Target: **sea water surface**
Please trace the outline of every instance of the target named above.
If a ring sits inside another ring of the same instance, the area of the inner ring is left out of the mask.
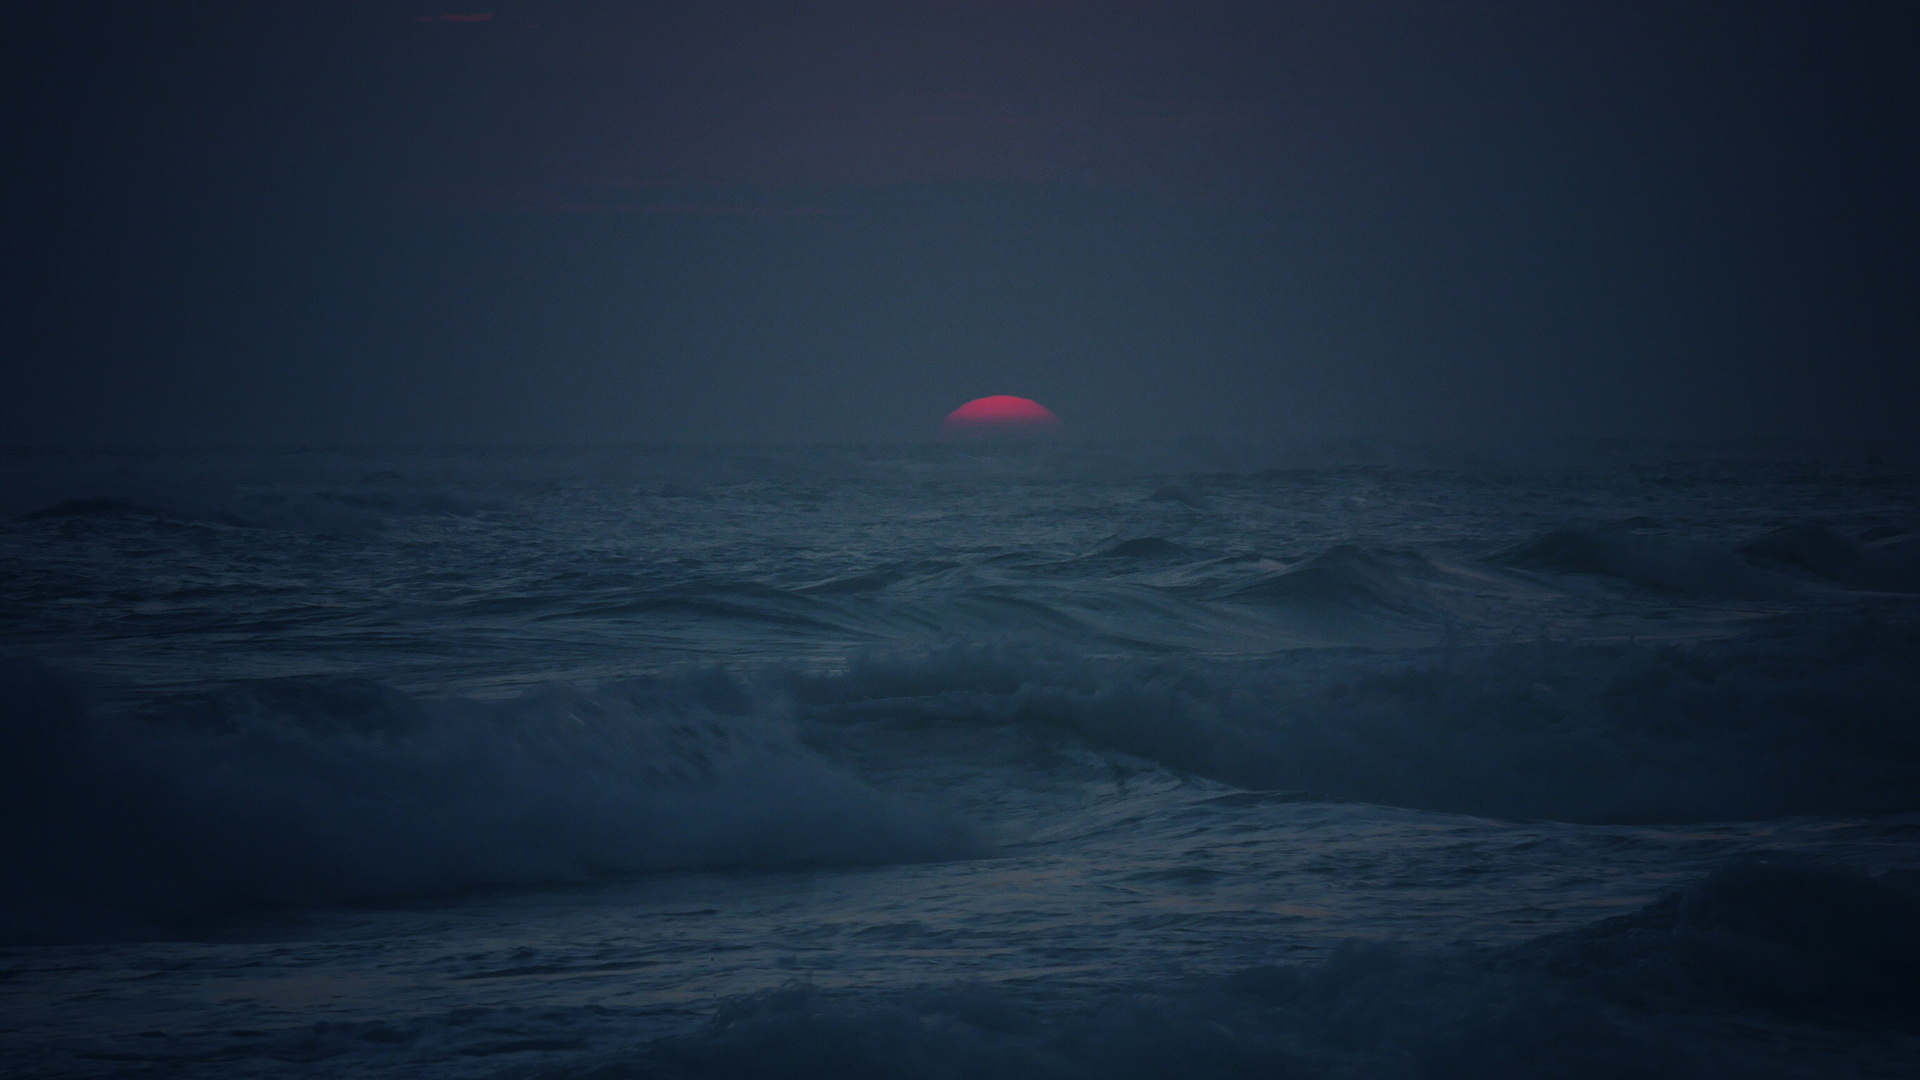
[[[1860,449],[1563,448],[1504,454],[1052,445],[7,454],[0,464],[0,1067],[8,1076],[1912,1076],[1920,1062],[1920,473]]]

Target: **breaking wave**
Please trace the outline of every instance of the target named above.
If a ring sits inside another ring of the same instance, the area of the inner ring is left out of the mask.
[[[551,685],[504,703],[413,697],[368,681],[308,679],[256,683],[114,711],[88,705],[76,688],[32,667],[9,670],[0,725],[0,860],[15,870],[0,885],[0,912],[16,941],[143,933],[249,910],[435,893],[477,886],[573,881],[665,868],[877,863],[965,856],[984,849],[977,835],[950,815],[908,806],[834,761],[869,732],[945,726],[1009,731],[1037,749],[1020,767],[1046,771],[1066,743],[1252,789],[1492,817],[1598,823],[1680,822],[1920,810],[1920,628],[1874,621],[1781,620],[1743,638],[1689,644],[1555,643],[1406,651],[1390,664],[1368,650],[1311,650],[1250,661],[1095,660],[1012,649],[964,648],[861,660],[842,672],[681,675],[578,689]],[[913,745],[893,736],[847,759],[892,775],[873,755]]]
[[[0,723],[0,923],[11,940],[53,940],[149,934],[259,908],[359,901],[495,885],[580,881],[647,869],[907,862],[977,853],[981,844],[967,828],[938,812],[901,805],[797,746],[784,724],[759,714],[737,683],[720,677],[636,682],[589,692],[553,686],[505,703],[414,698],[363,680],[295,680],[242,687],[112,715],[88,708],[76,689],[38,669],[7,670]]]

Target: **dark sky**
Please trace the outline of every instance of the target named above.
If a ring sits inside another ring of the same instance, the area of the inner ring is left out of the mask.
[[[920,438],[963,399],[1001,392],[1037,397],[1085,436],[1682,437],[1911,434],[1919,402],[1920,40],[1905,5],[1829,3],[874,3],[870,4],[586,3],[144,3],[16,6],[7,26],[4,369],[0,371],[0,444],[371,443]]]

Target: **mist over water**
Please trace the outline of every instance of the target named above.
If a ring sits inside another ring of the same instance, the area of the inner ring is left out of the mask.
[[[1920,1077],[1920,303],[1920,22],[1906,4],[890,2],[87,0],[7,10],[0,253],[0,1078],[1387,1077]]]
[[[0,462],[0,1064],[11,1075],[1018,1076],[1891,1076],[1920,1067],[1920,474],[1900,447],[1546,446],[1497,453],[1356,446],[1122,445],[1034,444],[8,454]]]

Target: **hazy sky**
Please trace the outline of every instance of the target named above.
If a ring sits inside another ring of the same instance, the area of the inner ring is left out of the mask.
[[[922,438],[964,399],[1002,392],[1038,398],[1085,436],[1680,436],[1912,433],[1920,400],[1919,37],[1904,5],[1825,3],[870,3],[142,3],[22,5],[8,25],[0,444]]]

